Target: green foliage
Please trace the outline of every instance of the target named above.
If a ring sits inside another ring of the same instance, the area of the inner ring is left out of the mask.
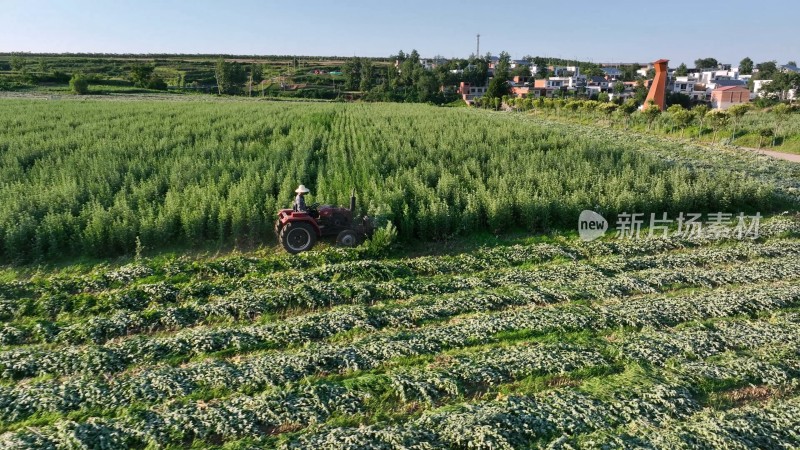
[[[87,77],[82,74],[78,73],[73,75],[69,82],[70,88],[73,93],[80,95],[84,95],[89,93],[89,82]]]
[[[10,59],[10,63],[11,69],[17,72],[24,72],[26,69],[27,61],[25,57],[19,54],[12,54]]]
[[[748,75],[753,73],[753,67],[754,63],[752,59],[747,56],[740,61],[739,66],[739,73],[743,75]]]
[[[392,247],[396,242],[398,236],[396,228],[392,222],[388,222],[385,226],[376,230],[371,238],[366,241],[362,246],[365,254],[374,258],[384,256],[388,254]]]
[[[589,243],[563,238],[551,243],[482,247],[453,255],[374,260],[366,258],[362,249],[331,249],[298,255],[235,255],[195,260],[184,257],[53,271],[38,270],[33,275],[0,282],[0,379],[1,446],[16,449],[190,447],[348,448],[386,446],[456,448],[467,442],[502,448],[520,448],[536,441],[553,447],[594,443],[679,443],[681,447],[744,447],[755,442],[762,448],[791,447],[800,419],[796,382],[800,341],[799,224],[796,218],[776,217],[763,224],[763,238],[757,242],[675,236],[637,240],[602,240]],[[739,388],[781,395],[772,401],[736,397]]]
[[[135,63],[131,68],[130,75],[129,74],[130,79],[134,84],[135,86],[142,87],[146,88],[150,82],[151,78],[154,74],[155,66],[150,64]]]
[[[486,92],[484,96],[489,99],[499,99],[506,95],[511,91],[506,78],[499,76],[495,76],[490,82]]]
[[[646,107],[642,111],[643,115],[647,121],[649,127],[661,114],[661,110],[659,106],[654,103],[655,102],[650,101]]]
[[[275,209],[290,204],[292,191],[300,181],[310,187],[316,199],[330,204],[346,204],[352,185],[360,189],[369,213],[379,212],[395,223],[402,238],[432,240],[475,231],[536,230],[572,225],[574,216],[591,204],[612,212],[635,208],[643,212],[672,210],[689,204],[704,210],[722,204],[744,206],[769,200],[769,185],[751,176],[725,177],[715,174],[718,167],[729,167],[732,162],[715,162],[707,169],[668,164],[661,155],[677,151],[601,134],[455,108],[434,108],[421,105],[252,103],[248,102],[38,102],[6,100],[0,115],[0,145],[4,150],[0,174],[6,182],[0,189],[0,253],[6,261],[46,260],[67,254],[105,256],[135,252],[137,236],[144,249],[230,243],[247,247],[270,242]],[[577,114],[601,114],[595,101],[572,101]],[[558,99],[540,103],[567,110]],[[621,106],[635,110],[634,101]],[[655,184],[665,185],[663,190],[650,189]],[[52,125],[42,131],[42,120]]]
[[[167,83],[163,79],[156,75],[152,75],[148,81],[145,87],[149,89],[158,90],[167,90]]]
[[[778,72],[777,67],[777,62],[773,60],[757,64],[758,71],[757,76],[758,79],[772,79],[774,75]]]
[[[718,66],[718,61],[714,58],[701,58],[694,61],[695,65],[695,68],[700,69],[716,69]]]
[[[218,94],[236,94],[241,93],[243,84],[247,79],[248,75],[245,71],[243,65],[233,62],[228,62],[219,57],[215,65],[215,77],[217,84],[217,88]]]
[[[671,92],[666,95],[666,106],[679,105],[684,108],[687,109],[691,108],[692,104],[691,98],[687,95],[681,93]]]
[[[506,79],[509,77],[510,65],[510,56],[506,51],[502,51],[499,56],[495,71],[495,77],[498,77]]]

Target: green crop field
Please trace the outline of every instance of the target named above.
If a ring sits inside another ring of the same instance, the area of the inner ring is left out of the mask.
[[[625,211],[645,212],[781,211],[796,203],[796,192],[787,200],[786,182],[799,179],[797,166],[750,157],[716,154],[703,150],[651,140],[626,138],[607,131],[561,125],[507,115],[423,105],[293,103],[226,101],[148,101],[2,100],[0,124],[0,258],[16,262],[46,261],[64,255],[110,256],[134,252],[137,242],[150,249],[171,245],[198,246],[211,242],[253,247],[270,242],[275,210],[290,205],[294,188],[301,182],[312,189],[312,200],[345,205],[351,189],[356,187],[364,211],[395,223],[403,239],[435,240],[479,230],[494,232],[522,229],[538,231],[573,225],[580,210],[592,208],[611,215]]]
[[[184,98],[0,100],[0,449],[251,448],[313,449],[722,448],[799,448],[800,433],[800,165],[750,153],[704,147],[624,130],[552,121],[537,115],[406,104],[320,103]],[[397,227],[394,243],[388,226],[359,248],[320,247],[295,256],[277,250],[271,230],[277,208],[288,206],[298,183],[311,187],[313,201],[345,205],[354,186],[363,211]],[[575,235],[578,213],[592,208],[611,220],[619,213],[761,213],[763,217],[757,239],[678,235],[583,242]]]

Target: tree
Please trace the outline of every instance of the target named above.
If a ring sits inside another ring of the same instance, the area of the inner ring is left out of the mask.
[[[264,80],[263,73],[263,69],[261,65],[255,64],[251,64],[249,71],[248,96],[252,96],[252,88],[254,84],[257,84]]]
[[[228,65],[221,56],[217,61],[215,67],[215,77],[217,84],[218,90],[218,94],[221,95],[226,92],[230,83]]]
[[[342,68],[342,72],[344,79],[344,89],[352,91],[358,89],[361,82],[361,58],[353,58],[347,61],[346,61]]]
[[[604,114],[608,117],[609,117],[617,110],[618,106],[614,103],[601,103],[598,108],[598,110]]]
[[[247,75],[242,65],[239,64],[226,62],[221,56],[217,61],[215,67],[215,78],[217,82],[218,94],[235,94],[241,92],[241,88],[247,79]]]
[[[12,54],[10,63],[13,71],[20,72],[25,72],[26,68],[26,62],[27,64],[26,58],[21,55],[17,54]]]
[[[540,79],[544,79],[548,77],[550,72],[548,67],[547,66],[543,64],[539,64],[537,67],[536,76]]]
[[[777,72],[777,65],[776,61],[767,61],[757,65],[758,71],[758,79],[771,79],[773,75]]]
[[[155,65],[151,64],[134,63],[131,67],[128,77],[135,86],[143,88],[161,90],[167,90],[167,83],[160,77],[155,74]]]
[[[37,68],[39,73],[43,75],[49,72],[49,66],[44,58],[39,58]]]
[[[746,57],[740,61],[739,66],[739,73],[744,75],[748,74],[752,74],[753,68],[754,63],[751,58],[747,57]]]
[[[712,110],[706,114],[706,116],[713,129],[712,143],[716,142],[717,131],[722,128],[726,126],[728,122],[730,117],[726,111],[720,110]]]
[[[435,78],[427,71],[420,72],[420,74],[415,83],[415,88],[418,102],[426,102],[435,100],[436,93],[438,92],[438,86]]]
[[[774,136],[774,131],[770,128],[765,128],[767,127],[759,129],[758,134],[759,132],[759,148],[763,147],[762,146],[763,140],[765,138],[769,138]],[[773,146],[774,145],[774,141],[772,141]]]
[[[485,94],[485,97],[495,99],[493,98],[499,99],[508,94],[510,90],[507,79],[496,75],[496,76],[492,78]]]
[[[89,93],[88,85],[88,79],[84,75],[80,73],[75,73],[72,77],[69,82],[70,87],[73,93],[79,95],[84,95]]]
[[[791,60],[787,62],[787,65],[790,66],[797,67],[797,63],[793,60]]]
[[[605,72],[600,68],[594,65],[589,66],[581,66],[581,74],[588,77],[597,76],[601,76],[601,77],[605,76]]]
[[[686,76],[688,73],[688,69],[685,63],[681,63],[677,68],[675,72],[676,77],[677,76]]]
[[[750,105],[746,104],[738,104],[728,108],[728,112],[733,120],[734,126],[733,130],[732,139],[735,139],[737,131],[738,125],[741,119],[750,108]]]
[[[639,104],[643,104],[647,96],[648,91],[647,90],[642,79],[637,80],[634,92],[634,97],[638,105]]]
[[[714,58],[702,58],[695,60],[695,67],[698,69],[714,69],[718,67],[718,61]]]
[[[681,131],[681,137],[683,137],[683,133],[685,128],[691,123],[692,119],[692,113],[686,109],[679,105],[676,104],[669,107],[667,111],[671,122],[673,126],[679,128]]]
[[[771,112],[776,116],[775,125],[775,131],[773,137],[773,147],[776,140],[780,134],[782,124],[788,117],[792,110],[790,106],[782,103],[774,107]]]
[[[148,84],[155,70],[155,66],[147,64],[135,63],[132,67],[129,75],[130,79],[134,84],[135,86],[144,88],[148,87]]]
[[[649,79],[654,79],[655,77],[655,69],[653,68],[649,69],[648,69],[646,73],[646,78]]]
[[[602,103],[606,103],[610,101],[610,97],[608,93],[604,92],[600,92],[597,97],[597,101]]]
[[[511,72],[510,76],[512,77],[516,76],[527,77],[531,76],[531,72],[529,67],[525,65],[518,65],[518,66],[514,68]]]
[[[668,107],[674,105],[679,105],[688,110],[691,106],[691,99],[688,95],[677,92],[670,92],[666,94],[665,100]]]
[[[638,105],[635,99],[630,98],[621,104],[617,110],[624,118],[625,124],[626,129],[627,129],[630,116],[638,109]]]
[[[699,138],[703,131],[704,121],[705,123],[705,118],[709,110],[708,106],[704,105],[698,105],[691,109],[693,114],[699,122],[698,137]]]
[[[773,74],[772,81],[762,86],[762,91],[766,94],[770,93],[775,95],[775,97],[781,100],[788,100],[791,89],[796,91],[794,92],[800,92],[800,73],[787,72],[789,73],[778,72]]]
[[[373,65],[370,59],[364,58],[361,63],[360,79],[359,86],[359,90],[363,92],[369,91],[373,86],[373,80],[374,74]]]
[[[659,106],[655,104],[652,100],[649,100],[647,106],[641,111],[648,123],[648,130],[652,128],[652,123],[660,116],[661,110]]]
[[[154,74],[153,74],[148,81],[146,88],[150,89],[159,90],[167,90],[168,87],[166,82],[160,77]]]
[[[510,68],[510,56],[506,51],[502,51],[499,56],[498,62],[495,68],[495,77],[503,77],[504,79],[508,79]]]
[[[641,68],[636,64],[632,64],[630,65],[625,65],[620,67],[621,72],[621,76],[620,78],[624,81],[632,81],[636,80],[639,76],[637,71]]]

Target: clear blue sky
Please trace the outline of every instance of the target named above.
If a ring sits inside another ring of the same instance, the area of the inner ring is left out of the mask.
[[[524,1],[445,1],[427,0],[379,1],[307,1],[109,0],[0,0],[0,52],[198,53],[389,56],[401,49],[407,52],[415,48],[424,56],[466,57],[475,50],[475,33],[481,33],[481,53],[507,51],[515,58],[530,54],[600,62],[615,61],[650,61],[661,58],[671,59],[671,67],[685,61],[689,66],[698,57],[712,57],[735,64],[747,55],[757,62],[775,59],[782,65],[789,60],[800,60],[800,2],[795,0],[637,1],[622,0]],[[659,18],[646,24],[641,18],[651,12]]]

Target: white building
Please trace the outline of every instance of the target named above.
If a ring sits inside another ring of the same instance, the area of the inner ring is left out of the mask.
[[[449,62],[446,58],[437,57],[436,58],[432,58],[420,59],[420,63],[424,69],[428,70],[432,70],[441,65],[447,64]]]
[[[550,77],[547,79],[546,88],[561,88],[574,89],[586,86],[586,77],[581,75],[575,75],[571,76]]]
[[[751,98],[759,97],[763,97],[765,93],[762,92],[763,86],[772,82],[772,80],[753,80],[753,89],[751,94]]]
[[[676,93],[680,93],[686,95],[691,96],[695,89],[695,85],[698,83],[697,80],[692,77],[688,76],[679,76],[674,79],[672,92]]]

